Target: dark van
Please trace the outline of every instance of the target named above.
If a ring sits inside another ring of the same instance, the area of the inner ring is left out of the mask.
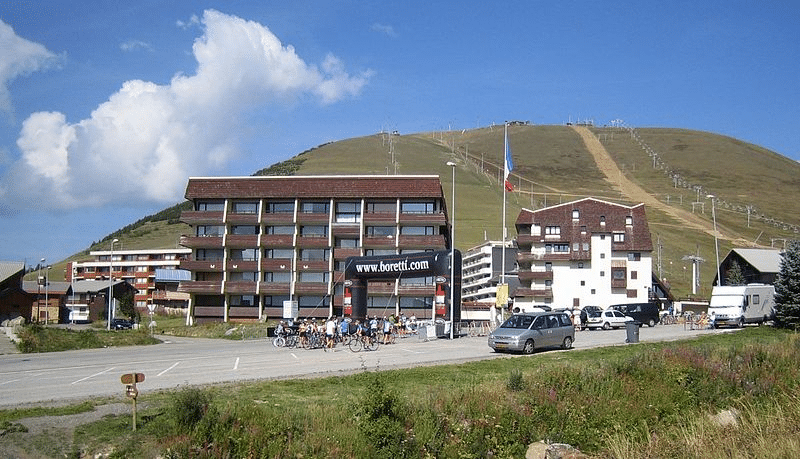
[[[657,303],[647,303],[639,303],[619,304],[610,306],[610,308],[617,310],[643,324],[647,324],[650,328],[660,321],[659,310]]]

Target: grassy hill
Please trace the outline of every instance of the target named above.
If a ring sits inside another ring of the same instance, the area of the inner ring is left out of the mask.
[[[697,253],[708,261],[701,265],[701,294],[708,295],[716,266],[710,200],[705,198],[709,193],[717,196],[717,225],[720,232],[720,258],[724,257],[732,247],[753,244],[782,246],[784,239],[797,238],[800,221],[800,163],[753,145],[715,134],[681,129],[644,128],[633,131],[618,128],[592,127],[592,131],[625,176],[659,201],[662,208],[647,207],[654,245],[660,245],[660,274],[670,282],[675,294],[684,298],[690,291],[691,266],[681,258]],[[259,170],[255,175],[408,174],[439,174],[450,207],[451,169],[445,162],[456,161],[456,247],[465,250],[487,239],[501,239],[502,203],[503,126],[495,126],[472,130],[392,135],[385,133],[329,143],[308,150],[287,161]],[[521,208],[535,209],[590,196],[631,205],[619,188],[601,172],[579,135],[569,126],[519,126],[509,126],[509,137],[515,165],[512,175],[515,191],[507,195],[507,220],[509,238],[515,236],[514,222]],[[120,248],[174,248],[180,235],[188,232],[189,227],[176,221],[182,205],[177,205],[116,232],[71,259],[84,259],[92,249],[108,249],[110,238],[120,238]],[[706,230],[692,229],[686,222],[665,211],[664,205],[692,213]],[[654,271],[658,273],[658,251],[654,253]],[[61,270],[56,266],[52,273],[54,280]],[[705,206],[691,204],[699,199]]]

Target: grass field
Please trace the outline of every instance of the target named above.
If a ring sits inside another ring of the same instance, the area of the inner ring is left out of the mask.
[[[19,421],[25,417],[49,415],[56,426],[60,417],[76,412],[86,412],[119,400],[97,400],[46,411],[12,410],[0,411],[0,421],[8,433],[0,438],[0,446],[10,452],[18,447],[37,458],[37,448],[47,448],[47,457],[89,457],[99,453],[109,457],[352,457],[430,457],[453,458],[523,457],[529,444],[539,442],[571,444],[590,457],[657,458],[799,457],[800,453],[800,367],[800,335],[766,327],[750,327],[740,332],[708,336],[696,340],[559,352],[548,352],[464,364],[385,371],[368,368],[353,376],[283,381],[268,381],[208,387],[184,387],[143,397],[137,432],[132,432],[129,411],[77,426],[67,434],[58,429],[27,434]],[[56,446],[43,440],[58,432],[66,442]]]

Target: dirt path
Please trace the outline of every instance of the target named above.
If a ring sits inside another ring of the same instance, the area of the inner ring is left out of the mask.
[[[586,126],[571,126],[580,135],[587,149],[592,155],[598,167],[606,177],[607,181],[618,191],[630,201],[644,203],[647,207],[656,208],[677,220],[687,227],[715,236],[714,228],[712,223],[688,211],[668,205],[660,201],[638,185],[626,177],[618,167],[608,152],[598,139]],[[729,237],[719,232],[715,235],[720,238],[731,239],[739,239]]]

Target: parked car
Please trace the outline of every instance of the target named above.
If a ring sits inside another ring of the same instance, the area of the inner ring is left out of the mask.
[[[571,349],[575,335],[575,329],[567,312],[534,312],[513,315],[488,335],[488,344],[495,352],[508,351],[522,352],[528,354],[539,348],[560,347],[564,349]]]
[[[650,328],[660,321],[658,304],[648,302],[646,303],[639,303],[619,304],[610,306],[610,308],[615,309],[641,323],[642,324],[647,324]]]
[[[603,310],[601,307],[592,305],[582,307],[580,311],[581,330],[585,330],[587,327],[589,317],[597,317],[601,314]]]
[[[606,309],[597,316],[588,318],[587,326],[590,330],[600,328],[606,330],[614,328],[620,328],[625,327],[625,322],[632,321],[635,319],[625,315],[618,311],[613,309]]]
[[[115,330],[119,330],[132,329],[134,324],[135,323],[127,319],[116,318],[111,321],[111,328]]]

